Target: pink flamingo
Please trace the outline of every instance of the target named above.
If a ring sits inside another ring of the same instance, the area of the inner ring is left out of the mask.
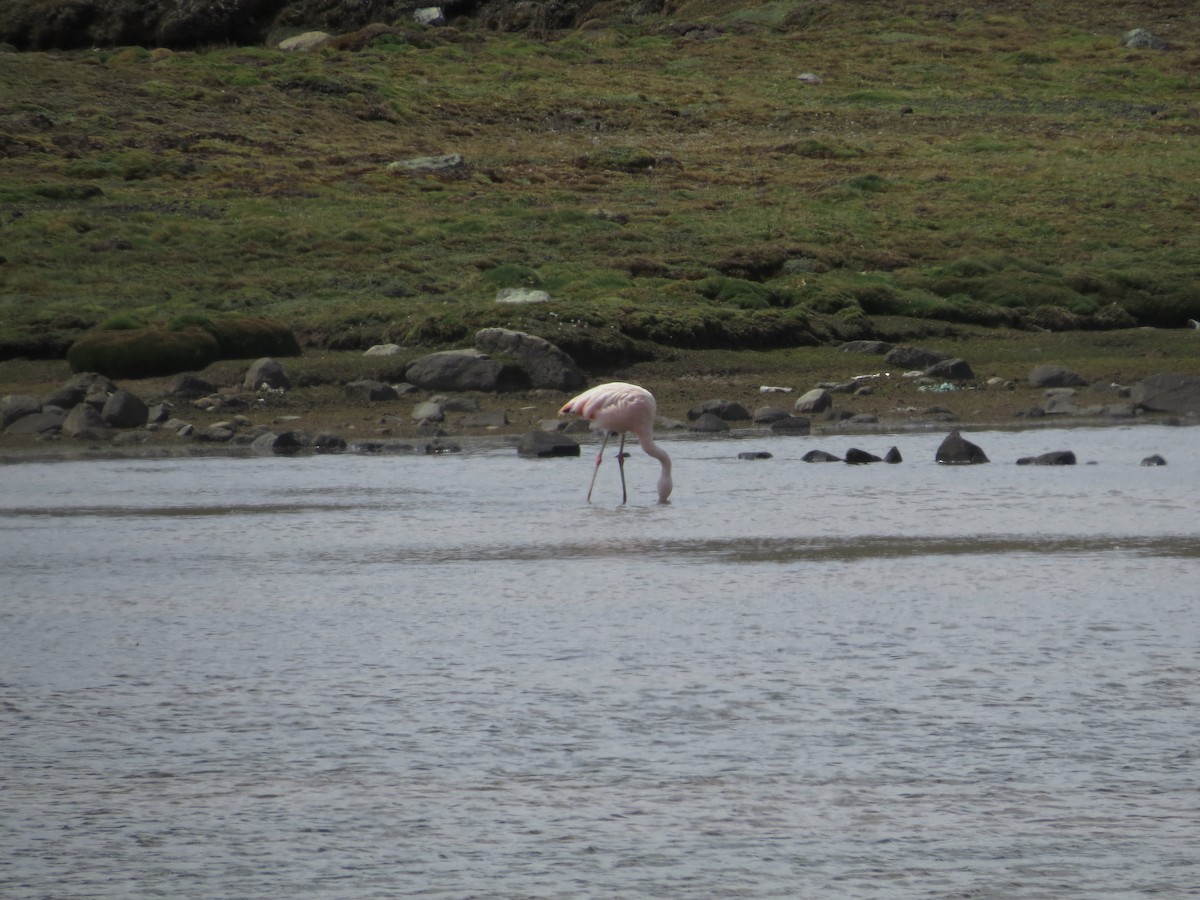
[[[612,433],[620,433],[621,441],[617,459],[621,476],[623,504],[628,501],[624,469],[626,433],[632,432],[636,435],[643,450],[660,462],[661,472],[657,486],[660,504],[666,502],[673,488],[671,473],[671,460],[667,452],[655,443],[652,435],[656,412],[656,401],[653,395],[642,387],[626,383],[615,382],[599,385],[580,394],[562,406],[559,415],[576,414],[592,422],[594,428],[605,430],[605,436],[597,457],[587,497],[589,503],[607,442]]]

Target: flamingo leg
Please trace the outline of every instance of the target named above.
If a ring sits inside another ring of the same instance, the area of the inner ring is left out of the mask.
[[[604,450],[611,433],[606,431],[600,450],[597,456],[589,489],[587,496],[587,502],[591,502],[591,498],[599,468],[602,461]]]
[[[617,457],[620,474],[622,489],[622,505],[627,504],[627,493],[626,482],[624,472],[624,464],[625,454],[624,450],[626,435],[623,431],[621,435],[620,448]]]

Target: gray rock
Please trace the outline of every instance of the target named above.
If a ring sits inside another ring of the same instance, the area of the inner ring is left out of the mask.
[[[790,416],[788,411],[779,407],[763,406],[755,410],[752,421],[756,424],[768,425]]]
[[[947,464],[980,464],[989,462],[988,458],[981,448],[962,437],[958,429],[954,429],[943,441],[936,452],[935,458],[938,463]]]
[[[1076,402],[1077,395],[1075,389],[1065,388],[1057,388],[1047,391],[1042,406],[1043,412],[1048,415],[1073,415],[1078,414],[1080,410]]]
[[[42,412],[42,402],[34,397],[26,395],[6,395],[0,403],[0,429],[7,429],[9,425],[26,415]]]
[[[950,354],[909,346],[897,346],[885,354],[884,361],[892,366],[908,369],[918,369],[923,370],[940,362],[951,358]]]
[[[808,417],[794,416],[790,415],[771,423],[771,431],[775,433],[795,435],[806,435],[810,433],[811,429],[811,421]]]
[[[1167,463],[1164,457],[1158,454],[1155,454],[1144,458],[1139,465],[1152,467],[1157,466],[1165,466]]]
[[[565,457],[578,457],[580,453],[580,445],[571,438],[560,433],[550,432],[543,430],[534,430],[523,435],[518,444],[518,455],[523,457],[536,458]]]
[[[528,385],[528,379],[523,370],[512,364],[501,363],[474,349],[465,349],[433,353],[415,360],[406,370],[405,377],[422,389],[433,390],[494,392],[520,389]]]
[[[142,400],[127,390],[119,389],[109,397],[102,410],[101,416],[105,422],[114,427],[122,428],[141,427],[147,423],[149,416],[149,409]]]
[[[1131,49],[1146,49],[1162,51],[1170,49],[1170,45],[1164,40],[1141,28],[1136,28],[1122,34],[1121,46]]]
[[[174,410],[171,404],[163,402],[152,405],[148,411],[147,424],[161,424],[170,420],[174,414]]]
[[[903,459],[901,454],[897,447],[893,446],[889,450],[884,457],[884,461],[889,464],[896,464],[901,463]]]
[[[5,434],[22,435],[36,435],[60,432],[67,413],[60,411],[41,411],[23,416],[15,420],[5,428]]]
[[[846,463],[855,465],[881,462],[882,458],[878,456],[857,448],[850,448],[846,453],[844,460]]]
[[[821,388],[816,388],[801,395],[795,402],[793,410],[797,413],[814,414],[824,412],[830,409],[834,402],[831,394],[828,390]]]
[[[465,164],[463,154],[455,153],[441,155],[417,157],[391,163],[385,168],[389,171],[405,174],[416,174],[451,171],[460,168]]]
[[[371,402],[390,401],[397,400],[399,396],[396,390],[390,385],[372,379],[365,379],[345,384],[343,389],[347,397],[361,401]]]
[[[857,340],[844,342],[838,349],[844,352],[871,355],[885,355],[893,349],[893,345],[885,341],[873,340]]]
[[[441,404],[433,401],[425,401],[414,406],[411,414],[411,418],[418,421],[436,423],[444,421],[445,416],[443,408]]]
[[[448,396],[438,395],[430,398],[432,402],[440,404],[446,412],[474,413],[483,410],[479,398],[472,396]]]
[[[318,49],[328,43],[333,37],[324,31],[309,31],[286,38],[280,41],[277,47],[280,51],[291,52],[306,52]]]
[[[248,369],[243,382],[243,389],[255,391],[263,387],[279,390],[289,390],[292,386],[291,380],[282,364],[271,358],[267,357],[255,361]]]
[[[412,15],[413,21],[417,24],[430,27],[444,25],[446,21],[443,11],[440,7],[424,7],[413,10]]]
[[[738,453],[737,458],[740,460],[756,460],[769,459],[773,458],[773,454],[767,451],[744,451]]]
[[[290,431],[279,433],[267,432],[254,439],[250,446],[251,451],[265,455],[275,455],[292,456],[306,451],[309,446],[306,436],[299,432]]]
[[[390,356],[399,355],[404,352],[404,348],[399,345],[392,343],[373,345],[364,352],[364,356]]]
[[[341,453],[347,451],[347,442],[340,435],[333,433],[319,433],[313,441],[313,446],[316,452],[322,454]]]
[[[1036,388],[1058,388],[1083,387],[1088,385],[1088,380],[1064,366],[1058,365],[1042,365],[1034,368],[1029,372],[1028,379],[1030,384]]]
[[[951,358],[936,363],[925,369],[924,374],[929,377],[954,380],[973,380],[975,376],[968,362],[958,358]]]
[[[729,431],[730,427],[727,422],[716,415],[712,413],[704,413],[698,417],[688,426],[688,430],[693,432],[708,433],[715,433]]]
[[[687,413],[688,421],[694,421],[706,414],[712,414],[725,421],[742,421],[751,419],[751,415],[741,403],[719,399],[714,400],[706,401],[690,409]]]
[[[1076,465],[1076,455],[1071,451],[1053,451],[1030,457],[1023,457],[1016,460],[1016,465],[1034,465],[1045,466]]]
[[[550,294],[543,290],[519,287],[511,287],[498,290],[494,302],[501,304],[520,305],[550,302],[552,298]]]
[[[185,373],[175,379],[168,391],[169,395],[190,398],[196,398],[211,395],[218,392],[218,386],[195,373]]]
[[[461,422],[464,427],[484,428],[494,428],[508,425],[507,415],[504,410],[494,410],[469,414]]]
[[[1149,377],[1133,387],[1130,399],[1141,408],[1152,411],[1179,414],[1200,414],[1200,377],[1165,373]]]
[[[815,449],[808,452],[802,457],[802,461],[809,463],[836,462],[843,462],[842,458],[823,450],[819,450]]]
[[[84,403],[79,403],[66,416],[62,424],[62,433],[67,436],[78,439],[92,440],[109,438],[115,433],[113,429],[91,405]]]
[[[565,391],[573,391],[586,386],[586,380],[572,357],[550,342],[536,336],[504,328],[485,328],[475,334],[475,347],[485,354],[511,358],[527,374],[531,387]]]

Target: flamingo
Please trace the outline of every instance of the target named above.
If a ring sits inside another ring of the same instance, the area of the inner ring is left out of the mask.
[[[623,504],[627,502],[627,491],[624,473],[625,445],[626,436],[630,432],[636,435],[640,445],[645,452],[659,461],[661,468],[657,489],[660,503],[666,503],[673,488],[671,473],[671,460],[667,452],[655,443],[652,435],[656,412],[656,400],[648,390],[636,385],[619,382],[613,382],[596,386],[578,395],[562,406],[559,415],[576,414],[592,422],[594,428],[605,430],[605,436],[597,457],[587,497],[589,503],[608,438],[614,433],[620,433],[621,441],[617,459],[621,476]]]

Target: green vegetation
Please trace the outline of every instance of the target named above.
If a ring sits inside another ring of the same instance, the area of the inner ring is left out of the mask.
[[[541,334],[591,365],[655,358],[676,348],[765,350],[904,331],[893,316],[929,323],[1095,330],[1145,325],[1175,328],[1199,316],[1200,49],[1180,39],[1200,32],[1200,10],[1174,8],[1170,52],[1120,48],[1120,29],[1157,22],[1154,4],[978,4],[950,16],[934,3],[708,3],[680,5],[671,17],[595,22],[573,33],[532,36],[453,28],[382,34],[362,49],[292,53],[230,46],[193,54],[136,49],[0,55],[0,355],[61,358],[73,341],[100,326],[153,329],[157,336],[209,334],[225,356],[224,322],[268,318],[285,322],[311,346],[351,350],[386,341],[433,347],[460,342],[481,326],[502,325]],[[465,165],[438,173],[390,173],[390,161],[461,152]],[[553,303],[508,307],[494,302],[503,287],[535,287],[552,293]]]

